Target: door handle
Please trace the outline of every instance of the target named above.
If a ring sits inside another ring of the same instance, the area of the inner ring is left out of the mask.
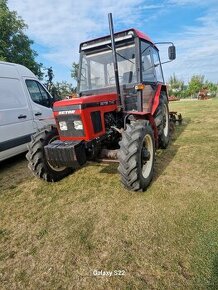
[[[23,117],[23,119],[27,117],[28,116],[22,114],[18,116],[18,119],[22,119]]]
[[[36,114],[35,112],[35,116],[41,116],[43,114],[41,112],[37,112]]]

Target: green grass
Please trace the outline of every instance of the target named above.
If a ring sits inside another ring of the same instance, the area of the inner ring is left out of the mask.
[[[145,193],[136,193],[125,190],[120,183],[116,164],[102,164],[92,163],[57,183],[46,183],[33,177],[27,168],[27,163],[23,157],[2,163],[0,170],[0,289],[134,289],[218,289],[218,174],[218,99],[204,101],[183,101],[172,103],[170,108],[183,113],[184,121],[183,126],[177,126],[168,149],[157,152],[154,181]],[[125,270],[125,276],[96,277],[92,274],[94,270],[112,271],[117,270]]]

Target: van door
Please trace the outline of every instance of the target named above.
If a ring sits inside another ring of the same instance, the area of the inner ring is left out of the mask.
[[[0,77],[0,160],[2,160],[19,153],[25,151],[26,147],[26,143],[30,141],[31,135],[34,131],[32,116],[32,113],[30,108],[24,91],[21,83],[20,79],[16,78],[16,75],[11,68],[10,68],[14,75],[14,76],[10,78],[4,77]],[[6,70],[9,66],[4,68]]]
[[[25,83],[30,97],[30,104],[32,108],[34,122],[37,129],[40,129],[44,127],[49,124],[54,124],[54,120],[52,110],[51,108],[53,104],[53,99],[52,97],[39,81],[34,79],[25,79]]]

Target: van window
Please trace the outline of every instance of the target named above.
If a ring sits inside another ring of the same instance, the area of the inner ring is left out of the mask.
[[[22,108],[27,107],[27,104],[26,99],[19,80],[17,79],[4,78],[0,78],[0,110]]]
[[[36,103],[46,107],[51,107],[50,96],[40,83],[34,80],[26,80],[26,84],[32,100]]]

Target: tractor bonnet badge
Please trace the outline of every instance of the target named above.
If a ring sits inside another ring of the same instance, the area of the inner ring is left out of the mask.
[[[58,115],[62,115],[73,114],[75,113],[75,110],[69,110],[67,111],[59,111]]]

